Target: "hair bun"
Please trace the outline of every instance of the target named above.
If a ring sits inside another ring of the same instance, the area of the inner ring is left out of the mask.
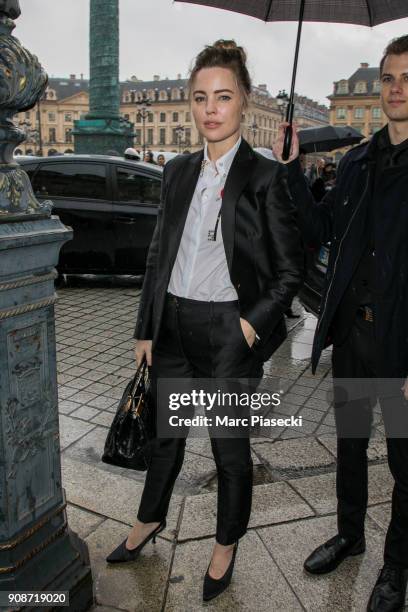
[[[189,91],[192,91],[193,83],[197,74],[201,69],[218,67],[230,69],[236,78],[238,84],[244,99],[244,108],[248,103],[248,97],[251,92],[251,79],[246,64],[247,55],[242,47],[238,46],[234,40],[229,40],[219,39],[211,45],[206,45],[204,49],[197,55],[194,65],[190,72],[189,87]]]
[[[234,40],[230,40],[218,39],[212,46],[217,49],[228,52],[238,53],[243,64],[246,64],[247,57],[243,47],[237,45]]]

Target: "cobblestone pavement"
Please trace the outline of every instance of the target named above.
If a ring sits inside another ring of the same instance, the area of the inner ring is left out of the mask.
[[[141,612],[180,611],[193,612],[206,608],[201,602],[202,579],[207,567],[213,543],[216,512],[216,473],[208,439],[188,439],[185,461],[173,494],[166,529],[155,545],[148,545],[137,562],[119,567],[108,567],[104,557],[124,538],[135,519],[145,474],[108,466],[100,461],[106,434],[125,384],[134,372],[133,345],[132,338],[140,292],[138,279],[102,280],[79,278],[58,290],[59,300],[56,309],[58,373],[63,482],[67,495],[70,527],[87,540],[91,555],[98,611],[126,610]],[[276,409],[276,416],[302,415],[302,428],[275,429],[273,438],[253,438],[252,443],[255,483],[250,529],[240,545],[231,588],[211,605],[214,610],[277,611],[363,611],[382,561],[382,548],[389,515],[392,482],[386,461],[386,451],[380,423],[369,450],[369,509],[367,521],[368,548],[365,555],[347,560],[330,576],[315,578],[305,575],[302,570],[303,560],[313,548],[336,532],[335,451],[334,421],[330,403],[330,350],[325,351],[315,377],[311,372],[309,362],[315,319],[296,304],[300,319],[289,320],[290,336],[266,365],[262,387],[272,390],[278,376],[280,388],[285,391],[283,404]]]

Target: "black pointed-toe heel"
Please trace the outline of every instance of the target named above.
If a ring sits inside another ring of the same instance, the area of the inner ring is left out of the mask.
[[[219,579],[215,579],[211,577],[209,573],[210,563],[204,578],[203,591],[203,601],[209,601],[213,599],[222,593],[230,584],[233,572],[236,554],[238,546],[238,542],[235,543],[231,561],[226,571],[223,576]]]
[[[127,538],[105,559],[109,563],[122,563],[134,561],[136,559],[143,548],[151,539],[154,544],[156,541],[156,537],[159,533],[165,529],[166,525],[166,521],[165,520],[149,534],[136,548],[129,550],[126,546]]]

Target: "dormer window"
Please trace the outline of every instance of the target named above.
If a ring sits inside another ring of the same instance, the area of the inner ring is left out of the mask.
[[[47,89],[45,94],[45,98],[49,100],[50,99],[56,99],[56,97],[55,90],[49,89]]]
[[[342,80],[338,82],[337,89],[337,94],[348,94],[349,92],[349,88],[348,81],[346,80]]]
[[[354,91],[355,94],[363,94],[367,93],[367,83],[364,81],[360,81],[356,83]]]
[[[379,80],[375,80],[373,83],[373,93],[375,93],[379,94],[381,90],[381,82]]]

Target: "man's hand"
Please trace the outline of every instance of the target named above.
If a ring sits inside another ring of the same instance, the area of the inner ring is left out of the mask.
[[[297,132],[297,128],[296,124],[293,124],[293,130],[291,148],[290,154],[288,160],[284,161],[282,157],[283,153],[285,134],[285,130],[290,124],[287,122],[283,122],[279,127],[278,137],[272,148],[274,154],[276,158],[280,163],[287,164],[299,157],[299,140]]]
[[[137,366],[138,368],[146,356],[147,365],[150,366],[152,365],[152,340],[136,340],[135,351],[135,357]]]
[[[256,338],[256,333],[254,329],[249,322],[242,318],[240,318],[240,322],[242,330],[242,331],[249,346],[251,348],[254,343]]]
[[[403,386],[401,389],[402,389],[405,400],[408,400],[408,376]]]

